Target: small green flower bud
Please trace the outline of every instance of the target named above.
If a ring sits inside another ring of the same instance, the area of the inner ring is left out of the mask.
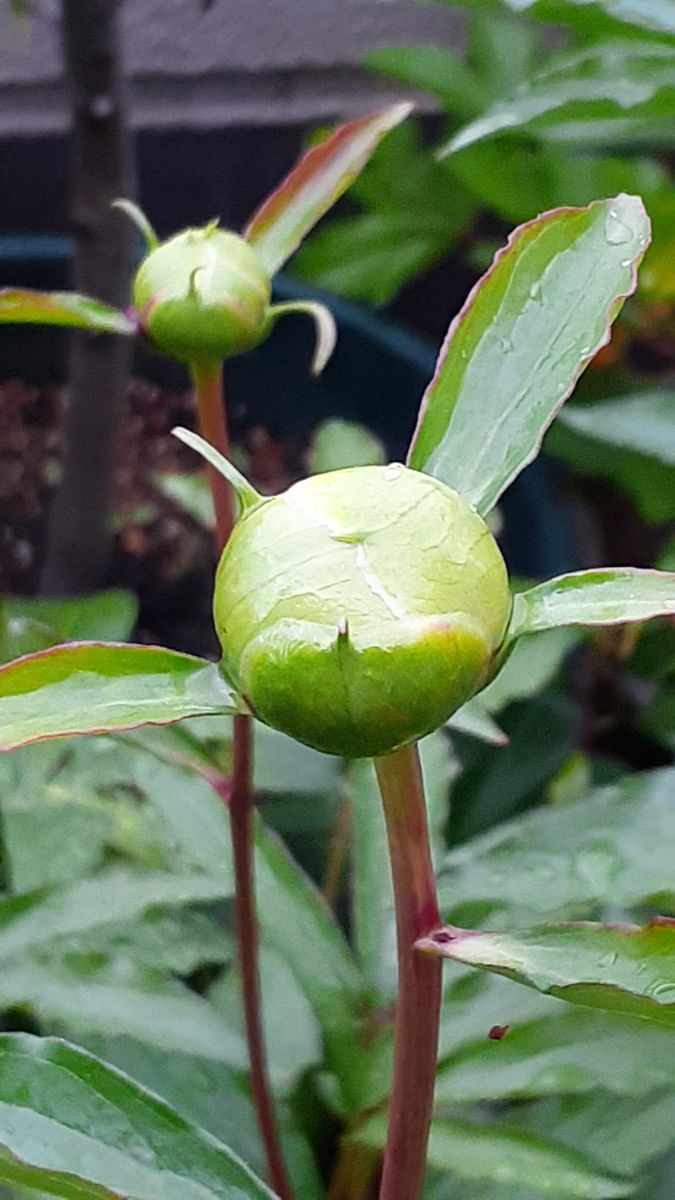
[[[495,655],[503,639],[510,610],[508,579],[501,553],[482,518],[452,490],[427,475],[396,465],[344,469],[304,480],[283,494],[244,510],[220,561],[213,610],[223,653],[223,668],[262,721],[317,749],[348,757],[380,756],[435,729],[488,680]]]
[[[188,229],[151,249],[142,262],[134,280],[133,300],[143,332],[156,348],[175,358],[193,365],[218,362],[252,348],[265,336],[270,300],[270,281],[251,246],[240,236],[220,229],[214,222],[202,228]]]

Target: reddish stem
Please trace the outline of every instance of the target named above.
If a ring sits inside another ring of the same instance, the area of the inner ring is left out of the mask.
[[[441,962],[414,949],[416,940],[438,927],[440,919],[429,843],[425,800],[417,746],[410,746],[374,760],[382,797],[392,866],[397,927],[398,987],[395,1026],[394,1072],[380,1195],[380,1200],[418,1200],[423,1187],[429,1128],[432,1114],[441,998]]]
[[[262,1019],[262,1009],[258,963],[259,938],[255,902],[255,882],[253,840],[253,743],[251,718],[237,715],[234,719],[232,779],[228,802],[233,852],[233,863],[235,886],[235,928],[249,1058],[252,1095],[265,1154],[270,1183],[281,1200],[293,1200],[281,1148],[275,1111],[270,1087]],[[192,368],[201,435],[223,455],[229,455],[229,442],[222,381],[222,366],[218,364],[207,368]],[[208,474],[216,518],[215,548],[220,555],[231,533],[235,518],[234,498],[230,486],[220,474],[209,466]]]

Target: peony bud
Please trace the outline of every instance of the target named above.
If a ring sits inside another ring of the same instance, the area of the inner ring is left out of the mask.
[[[223,668],[262,721],[317,749],[348,757],[381,756],[432,731],[487,682],[511,612],[507,573],[500,551],[483,520],[459,495],[433,478],[399,465],[345,469],[302,481],[281,495],[246,507],[222,556],[216,581],[214,616],[223,651]]]
[[[212,223],[202,228],[189,229],[151,248],[141,264],[134,281],[133,300],[143,332],[155,347],[170,356],[193,365],[216,363],[250,349],[263,339],[267,331],[270,299],[270,281],[251,246],[243,238]]]

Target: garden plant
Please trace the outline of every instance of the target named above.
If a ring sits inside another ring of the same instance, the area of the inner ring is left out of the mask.
[[[53,878],[16,889],[0,927],[10,965],[0,989],[64,1032],[103,1033],[99,1006],[105,993],[117,1039],[97,1055],[65,1041],[16,1032],[0,1036],[0,1177],[11,1186],[63,1197],[318,1197],[349,1200],[417,1200],[423,1193],[431,1127],[426,1196],[493,1196],[480,1185],[598,1198],[630,1195],[641,1159],[617,1162],[565,1135],[548,1144],[539,1129],[467,1120],[455,1110],[462,1103],[583,1093],[579,1065],[549,1067],[548,1089],[536,1067],[511,1090],[496,1091],[491,1072],[507,1073],[518,1031],[506,1030],[512,1020],[536,1024],[556,999],[566,1001],[589,1041],[608,1029],[616,1044],[597,1076],[612,1091],[621,1035],[662,1062],[675,1014],[675,931],[667,916],[635,923],[611,917],[658,897],[667,913],[675,906],[658,854],[637,882],[596,836],[570,895],[556,872],[533,884],[527,863],[512,863],[480,893],[480,849],[455,897],[462,857],[435,868],[449,776],[446,725],[491,728],[481,696],[517,667],[522,648],[558,629],[622,624],[675,614],[675,574],[623,566],[579,572],[515,591],[488,521],[503,492],[536,456],[546,429],[609,334],[649,242],[649,221],[640,198],[623,193],[582,207],[552,210],[516,229],[451,325],[422,403],[407,462],[332,470],[299,482],[277,497],[262,497],[229,461],[221,378],[223,361],[254,346],[289,308],[312,312],[319,330],[316,369],[330,352],[334,331],[328,313],[311,305],[269,306],[269,278],[348,184],[378,142],[408,111],[400,106],[343,127],[309,153],[252,220],[243,239],[211,225],[159,243],[142,213],[126,204],[148,242],[127,315],[80,296],[0,293],[0,320],[49,322],[106,333],[135,333],[191,367],[202,435],[176,430],[208,463],[221,556],[214,591],[214,621],[223,652],[220,664],[160,647],[94,639],[52,646],[19,656],[26,621],[8,616],[4,637],[12,659],[0,671],[0,742],[21,768],[28,744],[105,733],[97,769],[77,742],[73,758],[34,760],[34,782],[117,777],[109,746],[171,828],[170,840],[145,827],[151,872],[102,894],[83,872],[70,890],[57,860]],[[284,749],[299,744],[288,791],[351,790],[355,809],[354,947],[253,811],[253,717],[260,738],[281,756],[260,791],[279,787]],[[236,927],[253,1100],[265,1150],[268,1186],[244,1163],[247,1099],[235,1072],[245,1065],[235,1026],[222,1025],[204,996],[177,983],[219,955],[216,923],[168,925],[126,943],[126,966],[120,966],[121,922],[170,903],[205,903],[227,895],[220,800],[230,812]],[[162,1052],[166,1029],[185,1055],[210,1060],[209,1081],[226,1074],[232,1150],[199,1127],[214,1120],[211,1095],[167,1103],[182,1087],[161,1064],[123,1074],[119,1038],[140,1037],[134,1011],[117,1010],[125,990],[151,998],[143,1036]],[[455,974],[443,996],[443,958],[527,985],[482,1033],[493,1055],[435,1076],[465,1021],[475,1039],[495,1001],[469,973]],[[614,805],[627,823],[663,806],[658,781],[647,780],[632,793],[604,795],[571,819],[573,829]],[[257,962],[259,929],[273,987],[264,1015],[277,1026],[268,1047],[284,1118],[277,1129],[262,1034]],[[46,1005],[13,956],[32,938],[45,984]],[[232,717],[231,755],[204,722]],[[392,991],[390,889],[395,910],[397,986]],[[98,925],[118,927],[97,941],[89,913],[109,907]],[[88,619],[82,600],[70,614],[70,638]],[[27,630],[67,620],[42,608]],[[445,1190],[448,1169],[479,1190]],[[70,1005],[53,997],[79,973]],[[258,865],[256,917],[252,853],[255,840]],[[660,853],[662,839],[654,818],[648,828]],[[274,1041],[289,1038],[284,1062]],[[183,873],[172,892],[171,867]]]

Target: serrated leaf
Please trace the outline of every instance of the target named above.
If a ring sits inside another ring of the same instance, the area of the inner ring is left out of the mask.
[[[13,288],[0,290],[0,323],[30,323],[54,325],[100,333],[135,334],[135,325],[124,313],[97,300],[73,293],[47,293],[34,290]]]
[[[656,918],[648,926],[626,925],[605,925],[589,922],[542,926],[514,932],[470,931],[451,926],[418,942],[419,948],[453,960],[495,971],[544,993],[584,1006],[628,1014],[671,1027],[675,1026],[675,920]]]
[[[272,1194],[226,1147],[185,1120],[166,1104],[116,1070],[83,1051],[55,1039],[40,1039],[25,1035],[5,1035],[0,1038],[0,1126],[6,1154],[0,1155],[0,1179],[44,1190],[65,1200],[116,1196],[144,1200],[235,1200],[272,1200]]]
[[[0,749],[6,750],[51,738],[126,730],[144,724],[165,724],[193,715],[242,712],[240,703],[224,680],[216,665],[203,659],[157,647],[96,643],[76,643],[29,655],[0,668]]]
[[[631,568],[615,568],[579,572],[557,577],[515,596],[507,638],[517,638],[522,635],[571,625],[598,626],[643,621],[657,617],[675,614],[675,573]]]
[[[439,889],[442,911],[464,920],[468,905],[474,913],[480,911],[484,922],[500,926],[595,915],[604,904],[624,909],[650,903],[675,914],[675,889],[670,848],[675,837],[675,810],[672,802],[675,772],[670,768],[627,779],[619,784],[594,790],[586,799],[558,808],[540,808],[503,824],[449,852],[439,874]]]
[[[8,597],[0,599],[0,658],[3,663],[24,655],[37,652],[59,643],[89,639],[108,641],[123,641],[130,635],[136,620],[138,608],[137,599],[130,593],[117,588],[87,596],[55,599],[44,598]]]
[[[412,106],[406,103],[394,105],[380,112],[342,125],[326,140],[308,151],[277,189],[266,199],[248,223],[244,235],[254,248],[266,270],[273,275],[290,256],[308,232],[349,187],[385,135],[409,115]]]
[[[492,108],[454,134],[441,153],[454,153],[496,134],[527,128],[536,133],[543,128],[556,130],[556,122],[577,123],[577,145],[582,122],[602,124],[603,141],[610,141],[613,123],[622,132],[638,121],[647,126],[650,121],[671,120],[675,112],[675,63],[671,47],[657,41],[626,40],[606,41],[583,50],[559,55],[540,72],[522,84],[513,95],[494,104]]]
[[[595,202],[586,208],[554,210],[516,229],[452,323],[438,360],[436,372],[424,396],[409,456],[410,465],[434,476],[454,488],[484,515],[538,451],[544,434],[591,358],[609,339],[610,325],[636,284],[636,269],[649,241],[649,222],[640,198],[621,195],[613,199]]]
[[[584,1156],[547,1138],[515,1133],[490,1125],[473,1125],[466,1121],[435,1118],[431,1124],[428,1154],[428,1166],[451,1172],[461,1178],[491,1180],[496,1184],[537,1188],[543,1195],[576,1197],[580,1200],[609,1200],[630,1195],[632,1188],[629,1182],[609,1175]],[[358,1135],[359,1139],[373,1146],[382,1146],[386,1126],[383,1117],[370,1118]]]

